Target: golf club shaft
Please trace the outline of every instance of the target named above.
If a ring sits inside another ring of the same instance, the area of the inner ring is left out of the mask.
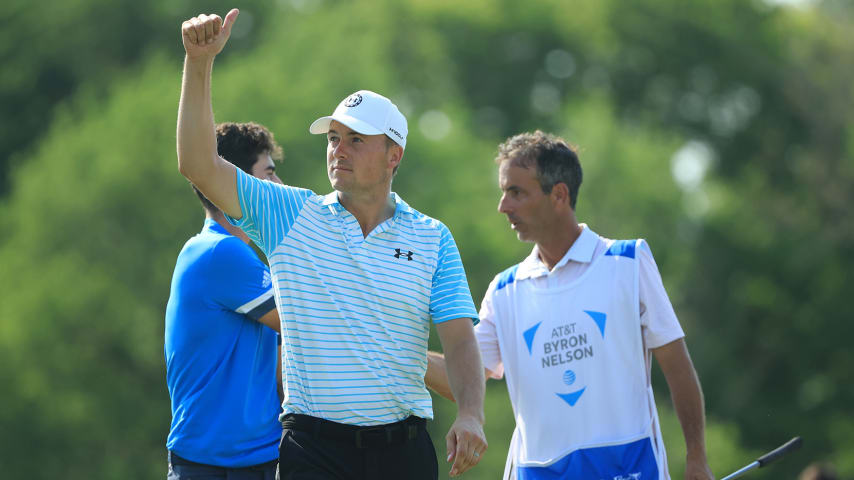
[[[775,461],[791,451],[799,448],[802,442],[801,437],[797,436],[774,450],[765,454],[752,463],[729,475],[720,480],[729,480],[738,477],[755,468],[760,468]]]
[[[758,461],[754,461],[754,462],[727,476],[720,480],[728,480],[733,479],[742,475],[753,469],[757,468],[761,465]]]
[[[798,449],[801,445],[801,437],[797,436],[792,439],[783,445],[757,459],[760,467],[762,467],[774,461],[788,453],[789,451]]]

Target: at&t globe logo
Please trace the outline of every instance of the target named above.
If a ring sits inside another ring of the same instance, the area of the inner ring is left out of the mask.
[[[576,378],[576,374],[571,370],[566,370],[563,375],[563,380],[566,385],[571,385],[575,382]]]
[[[345,99],[344,106],[350,108],[354,107],[358,105],[362,102],[362,97],[359,93],[354,93]]]

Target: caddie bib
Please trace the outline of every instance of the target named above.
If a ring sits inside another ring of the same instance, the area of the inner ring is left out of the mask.
[[[534,288],[534,282],[515,279],[515,267],[503,273],[493,295],[499,345],[516,422],[508,462],[520,480],[570,479],[597,480],[659,480],[668,478],[665,458],[643,345],[639,310],[637,240],[615,241],[605,253],[594,259],[585,273],[572,283],[550,288]]]

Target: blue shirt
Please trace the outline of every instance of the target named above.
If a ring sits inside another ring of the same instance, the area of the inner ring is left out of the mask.
[[[364,237],[357,219],[340,204],[336,192],[323,196],[307,190],[262,181],[238,170],[237,187],[242,216],[236,223],[263,249],[270,263],[282,328],[282,360],[285,397],[283,413],[300,413],[348,424],[373,425],[394,422],[411,415],[432,419],[432,399],[423,382],[430,324],[458,318],[477,318],[459,253],[447,226],[413,209],[392,192],[396,213]]]
[[[281,427],[278,421],[279,401],[276,386],[275,363],[278,352],[276,333],[256,320],[274,308],[269,270],[250,247],[212,220],[207,220],[202,231],[187,242],[178,257],[172,281],[165,322],[165,352],[168,389],[171,397],[172,421],[166,447],[182,457],[200,463],[229,467],[236,467],[260,464],[277,458]]]

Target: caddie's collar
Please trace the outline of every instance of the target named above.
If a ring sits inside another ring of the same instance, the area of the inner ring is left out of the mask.
[[[567,264],[570,260],[582,263],[589,263],[593,260],[593,256],[600,236],[593,231],[584,223],[580,224],[582,228],[581,233],[570,248],[553,269],[553,272]],[[531,253],[519,265],[516,275],[516,279],[533,278],[548,275],[549,271],[545,264],[540,260],[538,247],[535,245]]]

